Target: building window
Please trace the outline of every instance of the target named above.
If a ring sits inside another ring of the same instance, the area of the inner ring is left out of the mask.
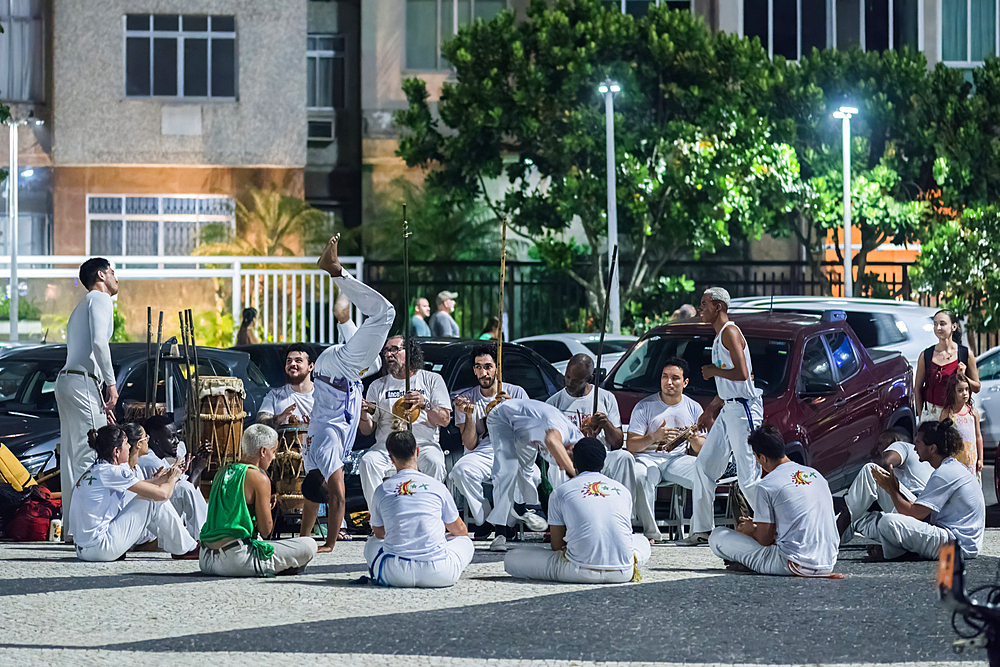
[[[949,66],[968,68],[982,66],[986,58],[1000,54],[998,21],[1000,17],[999,0],[941,0],[940,40],[942,59]]]
[[[442,56],[440,50],[441,44],[454,37],[461,28],[480,18],[489,21],[507,6],[507,0],[406,0],[406,68],[410,70],[431,70],[446,69],[450,66]]]
[[[188,256],[199,245],[205,225],[224,224],[235,230],[234,204],[230,198],[211,195],[151,196],[87,195],[87,255]]]
[[[231,16],[127,14],[125,18],[126,95],[134,97],[152,96],[188,98],[213,98],[232,99],[236,97],[236,45],[235,18]]]
[[[779,54],[789,60],[798,60],[815,48],[823,50],[829,45],[844,50],[856,47],[871,51],[909,47],[917,50],[919,43],[919,0],[828,0],[824,3],[813,3],[809,0],[743,0],[743,35],[759,37],[771,58]]]
[[[307,109],[339,109],[344,107],[345,87],[345,37],[341,35],[321,34],[308,34],[307,42]]]
[[[651,4],[657,6],[666,5],[670,10],[691,11],[692,0],[604,0],[609,4],[620,8],[623,13],[627,13],[637,18],[645,16],[648,12],[649,8]]]
[[[44,20],[42,0],[0,0],[0,24],[5,32],[0,33],[0,92],[5,102],[41,103],[45,101]]]

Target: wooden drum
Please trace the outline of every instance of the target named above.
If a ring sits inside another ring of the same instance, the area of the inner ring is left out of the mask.
[[[199,378],[198,403],[200,407],[197,427],[200,433],[185,434],[188,442],[197,442],[200,434],[200,441],[210,445],[210,457],[205,471],[211,478],[223,465],[241,460],[241,440],[243,429],[243,421],[246,416],[242,406],[245,392],[242,380],[235,377],[208,376]],[[189,421],[189,426],[196,426]]]
[[[278,444],[274,462],[271,467],[270,475],[274,484],[280,514],[301,514],[304,501],[301,491],[302,480],[305,476],[303,457],[303,449],[306,442],[308,427],[300,423],[290,423],[278,427]]]
[[[166,403],[157,403],[152,406],[151,414],[146,414],[146,403],[138,401],[130,401],[125,403],[123,412],[125,423],[140,423],[145,419],[151,416],[158,415],[166,415]]]

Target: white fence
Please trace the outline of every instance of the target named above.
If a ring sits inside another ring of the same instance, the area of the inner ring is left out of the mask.
[[[257,308],[259,324],[272,341],[305,341],[331,344],[334,319],[333,311],[335,292],[331,278],[323,271],[316,268],[317,257],[239,257],[107,256],[120,280],[169,280],[209,278],[228,280],[232,288],[232,309],[234,321],[239,324],[243,307]],[[70,255],[43,255],[39,256],[20,256],[17,261],[17,280],[29,278],[78,278],[79,266],[89,257]],[[345,269],[359,279],[363,277],[364,258],[355,256],[339,258]],[[0,280],[10,280],[10,257],[0,256]],[[17,312],[11,312],[11,331],[17,331]],[[354,309],[353,319],[360,325],[361,314]]]

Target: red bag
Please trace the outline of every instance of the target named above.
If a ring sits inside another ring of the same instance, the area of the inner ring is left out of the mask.
[[[32,490],[30,497],[19,506],[6,529],[6,536],[16,541],[47,541],[50,521],[56,515],[57,505],[52,501],[50,491],[46,487],[34,486]]]

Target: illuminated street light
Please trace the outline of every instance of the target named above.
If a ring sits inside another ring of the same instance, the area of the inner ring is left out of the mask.
[[[834,118],[842,119],[843,151],[843,178],[844,196],[843,251],[844,273],[844,297],[849,298],[853,296],[853,286],[851,240],[851,218],[850,209],[851,201],[850,178],[850,120],[852,116],[858,114],[858,108],[843,106],[838,111],[833,113]]]

